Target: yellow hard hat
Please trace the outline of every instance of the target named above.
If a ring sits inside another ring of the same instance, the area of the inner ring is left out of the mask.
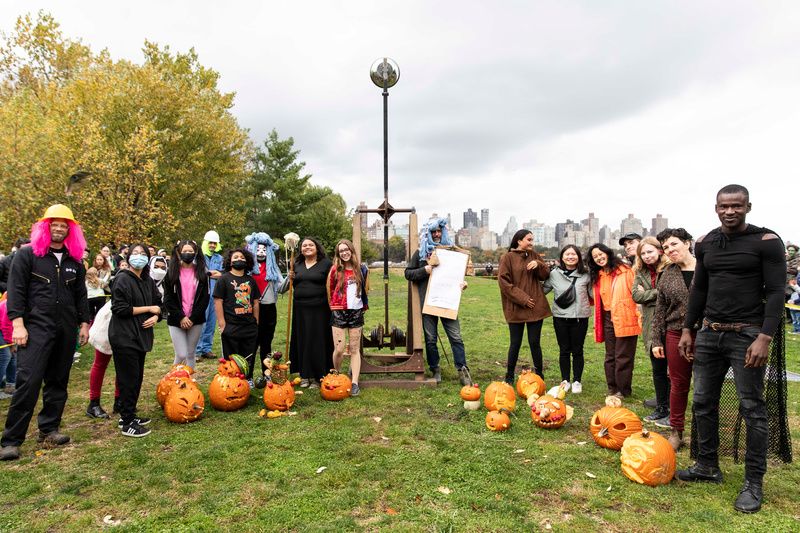
[[[65,205],[61,204],[56,204],[49,207],[45,212],[43,216],[40,220],[44,220],[48,219],[59,218],[70,220],[76,223],[73,213],[69,207]]]

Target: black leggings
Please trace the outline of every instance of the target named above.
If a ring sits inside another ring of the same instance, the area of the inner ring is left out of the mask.
[[[553,317],[553,323],[556,336],[559,347],[559,363],[562,380],[570,381],[570,366],[572,366],[574,381],[581,382],[584,365],[584,342],[588,328],[588,318],[565,318]]]
[[[543,321],[538,321],[523,323],[509,323],[510,342],[507,359],[507,365],[506,380],[513,380],[519,353],[522,343],[523,332],[527,323],[528,342],[531,352],[535,373],[544,378],[543,371],[543,359],[540,341]]]
[[[96,315],[99,311],[105,304],[109,300],[104,296],[89,298],[88,301],[91,316],[93,321]]]
[[[117,384],[120,392],[118,400],[120,417],[124,425],[128,425],[134,418],[137,411],[137,405],[143,381],[144,368],[146,352],[134,350],[121,351],[117,348],[113,348],[113,357],[116,374]]]
[[[262,374],[267,369],[263,361],[272,351],[272,343],[277,322],[277,313],[276,304],[261,304],[259,308],[258,343],[260,350],[260,355]]]

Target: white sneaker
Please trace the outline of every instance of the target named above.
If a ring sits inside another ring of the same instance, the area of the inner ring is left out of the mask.
[[[76,363],[80,361],[81,353],[82,352],[76,351],[75,350],[73,357],[73,363]]]
[[[582,391],[582,384],[578,381],[576,381],[572,383],[572,390],[573,394],[580,394]]]
[[[566,380],[565,380],[560,383],[560,386],[565,392],[569,392],[571,387],[571,384]]]

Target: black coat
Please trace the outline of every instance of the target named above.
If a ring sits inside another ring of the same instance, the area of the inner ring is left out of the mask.
[[[111,309],[112,315],[109,327],[109,338],[112,349],[115,353],[132,351],[145,352],[152,350],[154,338],[153,328],[143,328],[142,324],[153,315],[149,313],[132,315],[133,307],[162,306],[161,296],[153,280],[146,273],[140,278],[130,271],[121,269],[116,276],[112,285]]]
[[[174,285],[167,280],[163,283],[164,293],[164,306],[168,314],[167,320],[168,326],[180,327],[180,321],[185,317],[182,306],[182,290],[179,278]],[[205,314],[210,300],[208,276],[198,281],[193,302],[192,312],[189,318],[194,325],[205,323],[206,319]]]
[[[7,290],[7,284],[10,272],[11,267],[16,251],[14,251],[0,260],[0,293],[5,293]]]

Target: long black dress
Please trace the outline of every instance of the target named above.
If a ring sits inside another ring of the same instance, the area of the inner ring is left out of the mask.
[[[321,380],[333,366],[332,358],[333,348],[333,341],[330,323],[331,314],[327,300],[326,281],[333,262],[326,257],[307,269],[303,260],[295,264],[294,295],[290,348],[291,372],[300,374],[301,378]]]

